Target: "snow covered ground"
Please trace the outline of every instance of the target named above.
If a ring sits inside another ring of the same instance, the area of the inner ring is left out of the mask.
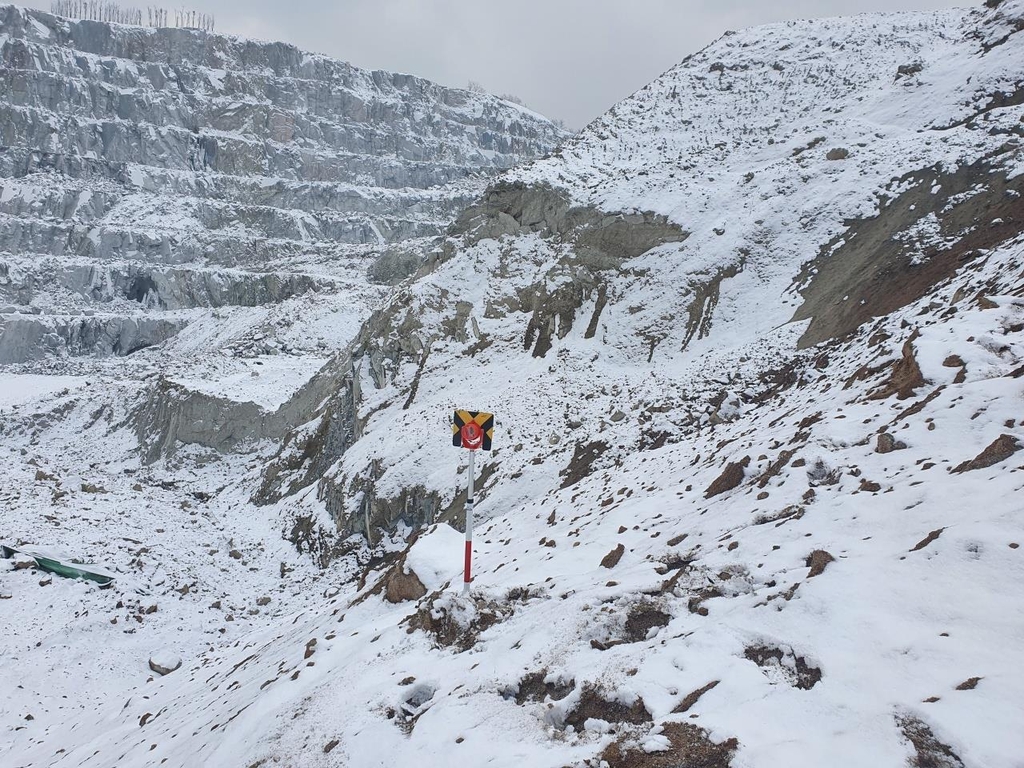
[[[295,448],[299,468],[312,463],[295,434],[222,456],[195,444],[148,465],[139,456],[137,377],[169,376],[203,392],[273,406],[308,378],[318,353],[304,322],[330,329],[332,304],[310,296],[287,300],[272,326],[307,341],[295,350],[279,336],[219,335],[213,322],[161,349],[131,356],[131,378],[96,362],[79,371],[89,382],[2,415],[0,540],[59,546],[120,574],[107,591],[26,569],[0,572],[0,607],[16,629],[0,638],[0,760],[15,766],[347,766],[444,765],[759,768],[915,766],[1018,768],[1024,764],[1024,528],[1024,258],[1020,87],[1024,1],[1006,0],[994,8],[775,25],[726,36],[619,105],[551,157],[509,173],[417,280],[398,287],[364,327],[354,351],[357,439],[313,484],[266,507],[253,504],[270,461]],[[451,446],[447,418],[455,405],[497,413],[495,451],[480,456],[473,592],[461,596],[462,536],[445,521],[459,519],[466,457]],[[429,506],[442,520],[417,530],[385,514],[403,502],[408,517]],[[160,678],[147,665],[153,653],[181,656],[183,667]],[[633,255],[635,231],[654,231],[663,242]],[[306,553],[311,541],[334,558],[321,570]],[[176,368],[194,354],[199,374]],[[353,330],[360,305],[341,315]],[[325,411],[343,400],[341,380]]]
[[[0,373],[0,412],[11,410],[14,406],[27,405],[65,389],[76,389],[84,383],[81,377],[67,376]]]

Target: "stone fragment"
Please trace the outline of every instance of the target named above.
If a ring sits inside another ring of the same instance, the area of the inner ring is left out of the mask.
[[[625,551],[624,545],[620,543],[603,558],[600,564],[603,567],[610,569],[615,567],[621,559]]]
[[[991,467],[1007,459],[1024,447],[1014,436],[1002,434],[973,460],[965,461],[951,471],[958,473]]]
[[[149,660],[149,666],[151,670],[163,676],[172,673],[181,667],[182,663],[181,657],[174,653],[166,650],[162,650],[153,654]]]
[[[750,463],[750,457],[748,456],[737,462],[729,463],[725,468],[719,477],[712,482],[705,491],[705,498],[710,498],[736,488],[743,480],[745,475],[744,470]]]

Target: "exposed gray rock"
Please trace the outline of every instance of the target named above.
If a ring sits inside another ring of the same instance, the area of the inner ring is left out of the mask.
[[[0,320],[0,364],[19,363],[39,359],[48,355],[68,356],[81,355],[102,356],[115,355],[124,356],[161,343],[176,334],[188,321],[183,319],[141,316],[133,317],[114,316],[100,317],[1,315]]]

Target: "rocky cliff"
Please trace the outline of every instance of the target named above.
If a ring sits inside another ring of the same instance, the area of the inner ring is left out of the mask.
[[[414,268],[424,239],[439,235],[494,172],[549,151],[563,135],[549,121],[516,105],[485,95],[441,86],[410,75],[367,71],[281,43],[265,43],[187,29],[151,29],[88,21],[70,21],[31,9],[0,7],[0,212],[0,362],[19,362],[57,354],[121,354],[163,341],[185,323],[159,317],[162,310],[275,304],[307,292],[338,292],[337,278],[356,283],[397,281]],[[134,326],[128,346],[109,341]],[[83,311],[110,315],[101,321],[81,318]],[[417,241],[414,254],[402,244]]]

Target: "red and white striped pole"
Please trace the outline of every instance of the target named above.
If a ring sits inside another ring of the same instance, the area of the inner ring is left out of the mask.
[[[474,506],[474,460],[475,450],[470,449],[469,454],[468,481],[468,491],[465,509],[466,513],[465,548],[464,579],[463,594],[468,595],[470,591],[471,579],[472,541]]]

